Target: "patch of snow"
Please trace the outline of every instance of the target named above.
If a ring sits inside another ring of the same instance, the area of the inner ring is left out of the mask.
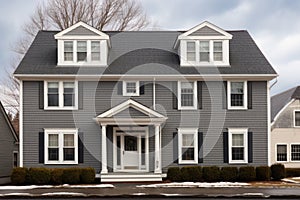
[[[145,193],[133,193],[132,195],[139,196],[143,196],[147,194]]]
[[[0,197],[17,196],[26,196],[30,197],[33,196],[32,194],[28,193],[8,193],[6,194],[0,194]]]
[[[215,188],[224,187],[238,187],[249,186],[251,185],[247,183],[231,182],[217,182],[213,183],[199,182],[187,182],[179,183],[173,182],[175,183],[166,183],[158,184],[140,185],[135,187],[148,188],[164,188],[173,187],[178,188],[176,187],[190,188],[194,188],[199,187],[197,188],[202,188],[217,187]]]
[[[55,192],[51,193],[43,193],[42,196],[80,196],[85,197],[86,195],[82,193],[65,192]]]
[[[181,196],[181,194],[171,194],[161,193],[161,195],[168,197],[170,197]]]
[[[262,193],[243,193],[242,196],[264,196],[264,194]]]
[[[63,184],[65,185],[60,185],[56,186],[52,185],[39,185],[21,186],[0,186],[0,190],[24,190],[39,189],[56,188],[114,188],[114,185],[110,184],[106,184],[88,185],[73,185]]]
[[[54,186],[50,185],[40,185],[42,186],[35,185],[31,185],[29,186],[0,186],[0,190],[23,190],[36,189],[51,188]]]
[[[287,178],[285,178],[280,180],[285,182],[292,183],[296,183],[296,184],[300,182],[292,179],[294,179],[296,178],[291,179]]]
[[[62,187],[73,188],[114,188],[114,185],[110,184],[100,184],[96,185],[70,185],[64,186]]]

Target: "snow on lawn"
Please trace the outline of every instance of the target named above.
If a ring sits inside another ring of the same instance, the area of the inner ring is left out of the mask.
[[[39,185],[21,186],[0,186],[0,190],[24,190],[39,189],[56,188],[113,188],[115,187],[111,184],[107,184],[83,185],[71,185],[66,184],[62,185],[55,186],[51,185]]]
[[[178,183],[174,182],[176,183],[166,183],[158,184],[140,185],[135,187],[148,188],[161,188],[176,187],[195,188],[197,187],[200,188],[216,187],[216,188],[220,187],[224,188],[225,187],[238,187],[249,186],[251,185],[247,183],[229,182],[218,182],[214,183],[198,182],[188,182]]]
[[[25,193],[10,193],[6,194],[0,194],[0,197],[4,197],[15,196],[24,196],[31,197],[32,195],[33,194]]]
[[[80,196],[85,197],[86,195],[82,193],[65,192],[55,192],[51,193],[43,193],[42,196]]]

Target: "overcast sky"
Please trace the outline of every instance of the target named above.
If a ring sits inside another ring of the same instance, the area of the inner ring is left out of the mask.
[[[272,94],[274,94],[295,86],[300,85],[300,53],[300,1],[296,0],[196,0],[140,0],[150,18],[163,30],[183,30],[188,29],[206,20],[207,20],[226,30],[239,30],[244,29],[248,30],[262,51],[273,66],[279,75],[278,82],[272,89]],[[42,0],[2,0],[0,10],[0,34],[1,38],[0,53],[0,79],[3,75],[12,58],[11,48],[22,33],[22,25],[30,16],[33,13],[35,5]]]

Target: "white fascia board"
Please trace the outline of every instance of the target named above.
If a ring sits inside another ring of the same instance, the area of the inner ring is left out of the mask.
[[[106,34],[91,26],[81,21],[77,23],[64,30],[60,32],[54,36],[56,40],[57,39],[61,39],[59,38],[63,36],[67,33],[81,26],[82,26],[87,29],[97,34],[103,38],[108,38],[109,40],[109,36]]]
[[[247,79],[248,81],[255,80],[271,80],[279,76],[276,74],[220,74],[208,74],[204,75],[202,74],[188,75],[190,74],[184,75],[179,74],[173,75],[119,75],[115,74],[109,75],[105,74],[105,75],[101,74],[95,75],[89,74],[91,75],[71,74],[15,74],[14,77],[15,78],[19,80],[33,80],[58,79],[76,79],[88,80],[111,79],[116,79],[118,80],[125,77],[134,79],[139,78],[147,79],[151,80],[156,77],[156,80],[178,80],[186,78],[200,80],[198,79],[209,80],[218,79],[229,80],[233,79],[238,80],[243,80]]]

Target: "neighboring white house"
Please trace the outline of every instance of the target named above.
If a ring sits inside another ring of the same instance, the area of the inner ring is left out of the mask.
[[[285,167],[292,168],[296,168],[300,167],[300,86],[298,86],[293,88],[276,95],[271,98],[272,125],[271,126],[271,163],[281,163],[285,165]]]

